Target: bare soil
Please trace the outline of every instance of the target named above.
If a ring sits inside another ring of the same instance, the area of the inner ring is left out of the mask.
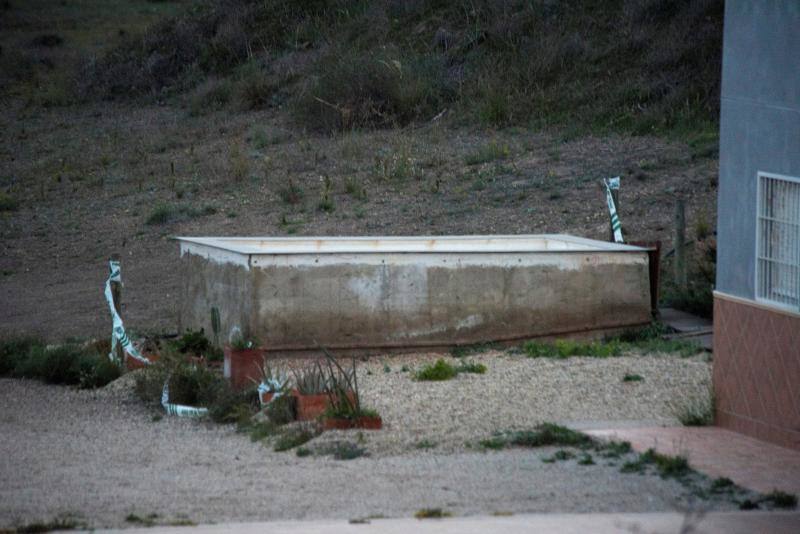
[[[70,336],[104,335],[110,324],[101,291],[111,253],[122,253],[125,317],[130,328],[143,332],[175,331],[176,298],[180,283],[177,246],[171,235],[400,235],[561,233],[607,239],[608,214],[599,179],[622,175],[621,218],[627,240],[670,240],[675,196],[687,197],[690,238],[694,228],[714,227],[717,160],[693,156],[691,147],[681,142],[648,137],[566,138],[563,132],[544,132],[513,128],[496,131],[459,126],[455,120],[396,130],[358,132],[332,137],[307,134],[287,123],[280,110],[192,116],[179,99],[162,105],[104,103],[52,108],[30,107],[15,99],[0,112],[1,187],[19,202],[16,211],[0,211],[0,335],[35,333],[54,339]],[[172,219],[162,224],[147,224],[148,217],[163,203]],[[318,209],[328,177],[333,211]],[[303,192],[296,204],[287,201],[283,192],[290,183]],[[483,163],[472,162],[482,149],[487,155]]]

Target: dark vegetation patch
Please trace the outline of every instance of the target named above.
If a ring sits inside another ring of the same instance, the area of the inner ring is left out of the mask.
[[[42,341],[35,338],[16,338],[0,342],[0,376],[37,379],[49,384],[77,385],[82,388],[93,388],[102,387],[120,376],[121,371],[118,365],[108,359],[108,343],[68,343],[48,346]]]
[[[441,381],[451,379],[462,373],[484,374],[487,369],[485,365],[474,362],[462,362],[458,365],[454,365],[442,359],[438,359],[435,363],[424,365],[420,370],[415,373],[414,378],[419,381]]]
[[[325,131],[402,125],[415,120],[427,120],[447,109],[455,109],[464,118],[492,125],[536,123],[542,125],[573,123],[595,131],[613,130],[643,133],[705,127],[716,122],[718,116],[723,0],[617,0],[609,2],[431,1],[412,2],[347,0],[317,0],[299,3],[288,0],[208,0],[189,4],[184,13],[161,22],[125,40],[89,67],[86,92],[107,98],[125,95],[158,95],[181,92],[212,79],[225,79],[235,86],[218,103],[234,97],[239,107],[253,109],[288,103],[295,121],[303,126]]]
[[[676,352],[686,357],[694,355],[701,350],[698,345],[684,340],[670,340],[663,337],[667,332],[667,327],[660,323],[654,323],[642,330],[626,332],[619,336],[600,341],[590,342],[583,342],[566,339],[547,342],[529,341],[522,345],[522,352],[531,358],[567,358],[575,356],[596,357],[600,358],[620,356],[627,352],[638,351],[649,353],[656,352]]]

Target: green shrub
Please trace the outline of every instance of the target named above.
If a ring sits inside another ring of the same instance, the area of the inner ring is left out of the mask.
[[[434,364],[427,364],[420,369],[415,375],[416,380],[423,381],[440,381],[452,379],[458,374],[457,368],[442,359],[438,359]]]
[[[208,350],[210,346],[210,343],[202,328],[200,330],[196,331],[189,329],[176,340],[175,340],[173,344],[176,350],[181,353],[188,353],[200,356],[205,354]]]
[[[797,507],[798,500],[796,495],[787,493],[779,490],[774,490],[764,496],[764,500],[771,503],[774,507],[792,509]]]
[[[0,376],[20,376],[15,371],[29,355],[34,348],[44,348],[44,342],[36,338],[30,337],[19,337],[0,341]]]
[[[400,54],[357,52],[348,50],[333,52],[323,57],[314,68],[318,74],[307,89],[293,101],[292,110],[295,119],[304,126],[325,132],[344,131],[367,127],[392,127],[406,124],[415,119],[431,117],[440,110],[443,103],[450,99],[452,93],[447,87],[443,73],[435,58]]]
[[[121,373],[119,366],[109,360],[105,354],[101,354],[94,348],[69,343],[47,347],[44,343],[33,338],[21,338],[2,342],[0,346],[0,375],[9,375],[22,378],[40,379],[47,383],[54,384],[77,385],[83,388],[95,388],[103,386],[119,377]]]

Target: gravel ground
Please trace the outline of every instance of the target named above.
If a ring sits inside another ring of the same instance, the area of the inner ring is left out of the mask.
[[[226,426],[173,418],[153,419],[154,412],[132,396],[129,376],[99,391],[83,391],[20,380],[0,379],[0,527],[75,513],[93,527],[126,526],[125,516],[158,514],[157,523],[185,519],[198,522],[315,518],[350,518],[374,515],[406,518],[422,507],[443,507],[457,515],[500,512],[660,511],[685,508],[694,502],[689,490],[679,483],[654,476],[624,475],[606,460],[584,467],[573,460],[549,464],[541,462],[554,448],[484,452],[464,446],[489,435],[493,430],[530,427],[538,422],[642,419],[672,422],[673,406],[701,394],[709,382],[709,365],[700,357],[684,359],[673,356],[635,356],[607,359],[533,360],[501,353],[487,353],[473,358],[489,366],[486,375],[463,375],[442,384],[413,382],[401,366],[418,367],[436,355],[394,356],[384,361],[377,359],[360,366],[364,401],[382,414],[387,428],[379,432],[363,432],[369,456],[347,461],[275,452]],[[359,440],[357,431],[327,433],[312,442],[312,446],[331,439]],[[703,501],[703,507],[732,509],[730,501]],[[641,374],[643,382],[622,383],[624,373]],[[414,445],[423,438],[438,445],[433,449],[419,450]]]

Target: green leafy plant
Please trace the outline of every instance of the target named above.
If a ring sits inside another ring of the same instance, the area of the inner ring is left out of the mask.
[[[326,380],[326,376],[322,368],[317,364],[304,366],[302,369],[293,369],[294,381],[299,393],[305,395],[313,395],[325,393],[328,389],[328,385]]]
[[[343,419],[355,419],[361,417],[379,417],[374,410],[365,408],[361,405],[357,374],[356,359],[352,356],[350,368],[346,368],[325,349],[321,348],[325,358],[325,367],[319,361],[320,370],[325,376],[329,405],[325,413],[325,417]]]
[[[423,381],[440,381],[452,379],[458,374],[457,368],[449,363],[442,359],[438,359],[434,364],[427,364],[417,371],[415,375],[416,380]]]
[[[644,380],[644,379],[641,375],[637,374],[626,373],[623,377],[623,382],[639,382]]]

